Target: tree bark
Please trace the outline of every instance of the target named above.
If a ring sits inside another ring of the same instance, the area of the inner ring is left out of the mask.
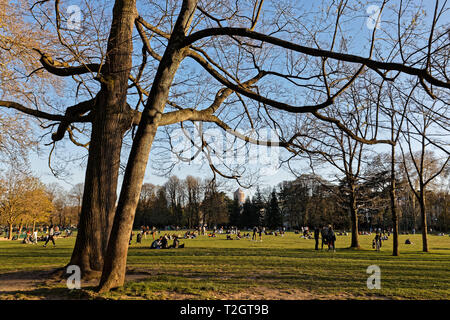
[[[427,237],[427,220],[426,213],[425,200],[424,191],[420,191],[419,204],[421,213],[422,227],[422,238],[423,248],[423,252],[429,252]]]
[[[137,15],[135,0],[116,0],[114,6],[112,23],[108,43],[106,60],[99,79],[101,83],[101,89],[98,94],[93,112],[94,119],[92,125],[92,129],[88,160],[78,234],[75,246],[70,263],[80,266],[83,275],[87,275],[93,271],[97,271],[99,275],[103,267],[104,260],[115,211],[118,176],[120,165],[120,156],[123,137],[126,131],[131,126],[133,113],[126,102],[129,75],[132,67],[132,33],[135,19]]]
[[[397,256],[399,255],[398,244],[398,217],[396,203],[396,196],[395,191],[396,187],[395,180],[395,147],[393,144],[391,147],[391,176],[390,197],[391,211],[393,226],[393,256]]]
[[[106,115],[105,119],[99,119],[93,123],[87,169],[86,172],[82,206],[77,237],[70,264],[79,266],[82,271],[82,274],[87,276],[94,271],[101,272],[110,232],[115,211],[116,196],[118,179],[118,175],[120,164],[120,155],[124,130],[121,130],[123,120],[120,114]]]
[[[189,27],[197,2],[196,0],[184,0],[169,42],[160,63],[144,110],[132,146],[125,173],[113,226],[98,291],[103,292],[124,285],[129,239],[139,198],[150,151],[155,134],[168,97],[171,85],[176,72],[184,57],[184,50],[182,46],[186,31]]]
[[[358,212],[356,194],[355,188],[354,184],[349,186],[350,192],[350,208],[352,233],[351,248],[360,248],[359,242],[358,231],[359,233],[358,222]]]

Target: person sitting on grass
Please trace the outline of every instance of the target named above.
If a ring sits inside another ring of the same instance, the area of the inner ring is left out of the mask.
[[[32,242],[31,238],[31,234],[29,230],[28,230],[26,234],[26,236],[23,240],[22,243],[24,244],[28,244]]]
[[[233,239],[228,233],[226,236],[226,240],[233,240]]]
[[[70,236],[72,232],[68,227],[65,231],[65,235],[64,238],[66,238]]]
[[[141,232],[137,234],[136,239],[136,243],[141,243],[142,241],[142,233]]]
[[[184,248],[184,244],[180,244],[180,243],[177,236],[175,236],[173,242],[174,243],[170,246],[168,247],[171,248]]]
[[[175,236],[173,242],[172,246],[170,247],[174,248],[178,248],[180,244],[180,243],[177,236]]]
[[[162,244],[161,242],[163,237],[161,236],[160,238],[153,241],[151,245],[150,249],[161,249],[161,244]]]
[[[167,235],[165,235],[162,237],[161,244],[161,248],[163,249],[167,249],[168,247],[168,239]]]

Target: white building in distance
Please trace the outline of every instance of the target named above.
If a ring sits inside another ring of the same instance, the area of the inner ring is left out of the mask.
[[[237,200],[240,205],[243,205],[245,201],[245,194],[239,187],[234,193],[234,200]]]

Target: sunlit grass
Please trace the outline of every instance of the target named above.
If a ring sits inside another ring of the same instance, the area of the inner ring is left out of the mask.
[[[429,235],[430,253],[422,253],[421,235],[400,235],[400,257],[392,257],[392,239],[384,241],[380,253],[371,248],[372,236],[360,236],[361,250],[349,249],[351,236],[337,236],[337,252],[314,251],[314,240],[303,239],[293,233],[287,233],[284,237],[264,236],[262,242],[246,240],[225,240],[225,235],[220,235],[216,238],[201,236],[196,239],[183,239],[186,249],[149,250],[152,239],[150,235],[139,245],[134,240],[129,250],[128,267],[136,273],[149,273],[147,279],[127,283],[125,287],[104,296],[110,298],[165,299],[168,293],[184,295],[198,299],[213,299],[218,295],[222,297],[229,293],[261,287],[276,289],[289,289],[304,290],[315,294],[328,295],[344,293],[365,299],[372,296],[403,299],[450,299],[450,237]],[[30,270],[61,267],[68,263],[75,238],[57,240],[57,247],[42,248],[42,242],[37,245],[24,245],[17,241],[0,241],[0,273],[16,270]],[[367,290],[366,282],[369,275],[366,271],[369,265],[378,265],[381,269],[381,290]],[[412,239],[413,245],[404,244],[406,238]]]

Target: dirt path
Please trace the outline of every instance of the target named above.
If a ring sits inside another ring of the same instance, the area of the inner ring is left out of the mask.
[[[55,276],[53,268],[46,270],[22,271],[9,272],[0,274],[0,300],[5,299],[86,299],[93,298],[84,290],[74,290],[71,292],[67,290],[66,279],[59,278]],[[126,276],[126,281],[136,281],[147,278],[151,275],[144,272],[136,274],[132,272]],[[92,279],[91,281],[83,280],[81,283],[81,289],[92,289],[98,284],[98,280]]]
[[[17,271],[0,274],[0,300],[19,299],[28,299],[37,300],[44,299],[48,300],[73,299],[93,299],[98,298],[93,293],[92,289],[98,284],[98,280],[82,281],[81,288],[89,290],[67,290],[65,279],[55,278],[53,273],[55,269],[50,270],[28,271]],[[211,298],[221,300],[343,300],[361,298],[348,294],[321,295],[298,289],[277,289],[262,287],[257,287],[235,293],[225,294],[211,293]],[[154,294],[162,299],[175,300],[198,299],[197,295],[183,294],[175,292],[158,292]],[[145,279],[151,276],[148,272],[136,271],[127,272],[126,281],[137,281]],[[121,296],[120,299],[136,299],[136,297],[126,296]],[[370,299],[383,299],[383,297],[370,297]]]
[[[45,280],[50,279],[51,275],[50,274],[51,271],[18,271],[16,272],[11,272],[0,274],[0,294],[5,292],[18,291],[25,291],[34,289],[38,286],[42,284]]]

